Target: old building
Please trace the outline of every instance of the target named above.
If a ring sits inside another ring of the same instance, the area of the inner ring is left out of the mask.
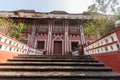
[[[84,30],[82,29],[84,28],[83,23],[87,20],[89,20],[88,15],[89,14],[71,14],[64,11],[53,11],[48,13],[36,12],[33,10],[19,10],[17,11],[1,11],[0,14],[11,18],[12,19],[17,23],[21,22],[25,24],[25,28],[23,32],[24,34],[25,35],[21,36],[21,40],[30,46],[38,49],[43,50],[45,51],[47,55],[64,55],[74,50],[79,46],[77,45],[81,45],[85,44]]]

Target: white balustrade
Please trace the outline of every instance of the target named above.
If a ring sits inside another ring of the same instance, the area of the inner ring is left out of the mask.
[[[8,36],[3,34],[4,33],[0,33],[0,50],[3,51],[14,52],[20,54],[32,54],[43,55],[43,52],[36,49],[32,48],[25,44],[12,38]]]
[[[96,54],[100,54],[108,52],[117,51],[118,51],[119,47],[120,49],[120,44],[116,34],[115,32],[105,37],[100,39],[93,43],[85,47],[84,46],[84,51],[85,55]]]
[[[72,53],[73,56],[78,56],[78,50],[74,51]]]

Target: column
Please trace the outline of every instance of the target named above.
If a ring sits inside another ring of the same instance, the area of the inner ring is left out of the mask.
[[[48,20],[48,35],[47,48],[47,55],[50,55],[51,51],[50,48],[51,50],[51,44],[52,40],[51,42],[52,38],[51,40],[52,34],[52,27],[51,29],[52,25],[52,21],[50,20]]]
[[[36,27],[34,24],[32,27],[31,37],[28,39],[30,39],[29,42],[29,46],[33,47],[34,48],[35,43],[35,39]]]
[[[80,39],[79,44],[80,46],[82,44],[81,35],[81,30],[82,32],[81,28],[80,24],[81,26],[80,21],[81,20],[77,20],[77,27],[79,27],[79,35]]]
[[[81,40],[82,45],[86,44],[85,43],[84,30],[83,25],[81,23],[80,28]]]
[[[54,49],[53,51],[54,48],[53,47],[52,37],[52,33],[54,25],[54,20],[51,20],[51,26],[50,30],[51,28],[50,40],[50,45],[49,50],[51,54],[52,56],[53,54]]]
[[[65,44],[65,53],[68,53],[69,52],[69,48],[68,43],[69,43],[68,38],[68,31],[69,23],[66,19],[64,22],[65,34],[65,42],[64,40]]]
[[[36,32],[35,34],[35,37],[34,48],[37,49],[38,40],[39,34],[38,36]],[[39,24],[36,24],[36,31],[38,26],[39,28]]]

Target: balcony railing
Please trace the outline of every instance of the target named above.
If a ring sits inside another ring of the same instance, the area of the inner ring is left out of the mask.
[[[46,28],[39,28],[35,31],[38,33],[48,33],[48,29]]]
[[[24,28],[22,32],[25,33],[31,33],[32,31],[32,29],[30,28],[26,28],[25,30]]]
[[[53,33],[62,33],[63,35],[64,31],[64,28],[53,28]]]
[[[78,29],[69,29],[69,34],[80,34],[80,30]]]

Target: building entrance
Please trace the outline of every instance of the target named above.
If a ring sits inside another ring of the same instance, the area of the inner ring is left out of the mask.
[[[73,51],[77,49],[78,47],[78,42],[71,42],[71,50]]]
[[[54,41],[54,53],[52,54],[57,55],[62,55],[62,41]]]

